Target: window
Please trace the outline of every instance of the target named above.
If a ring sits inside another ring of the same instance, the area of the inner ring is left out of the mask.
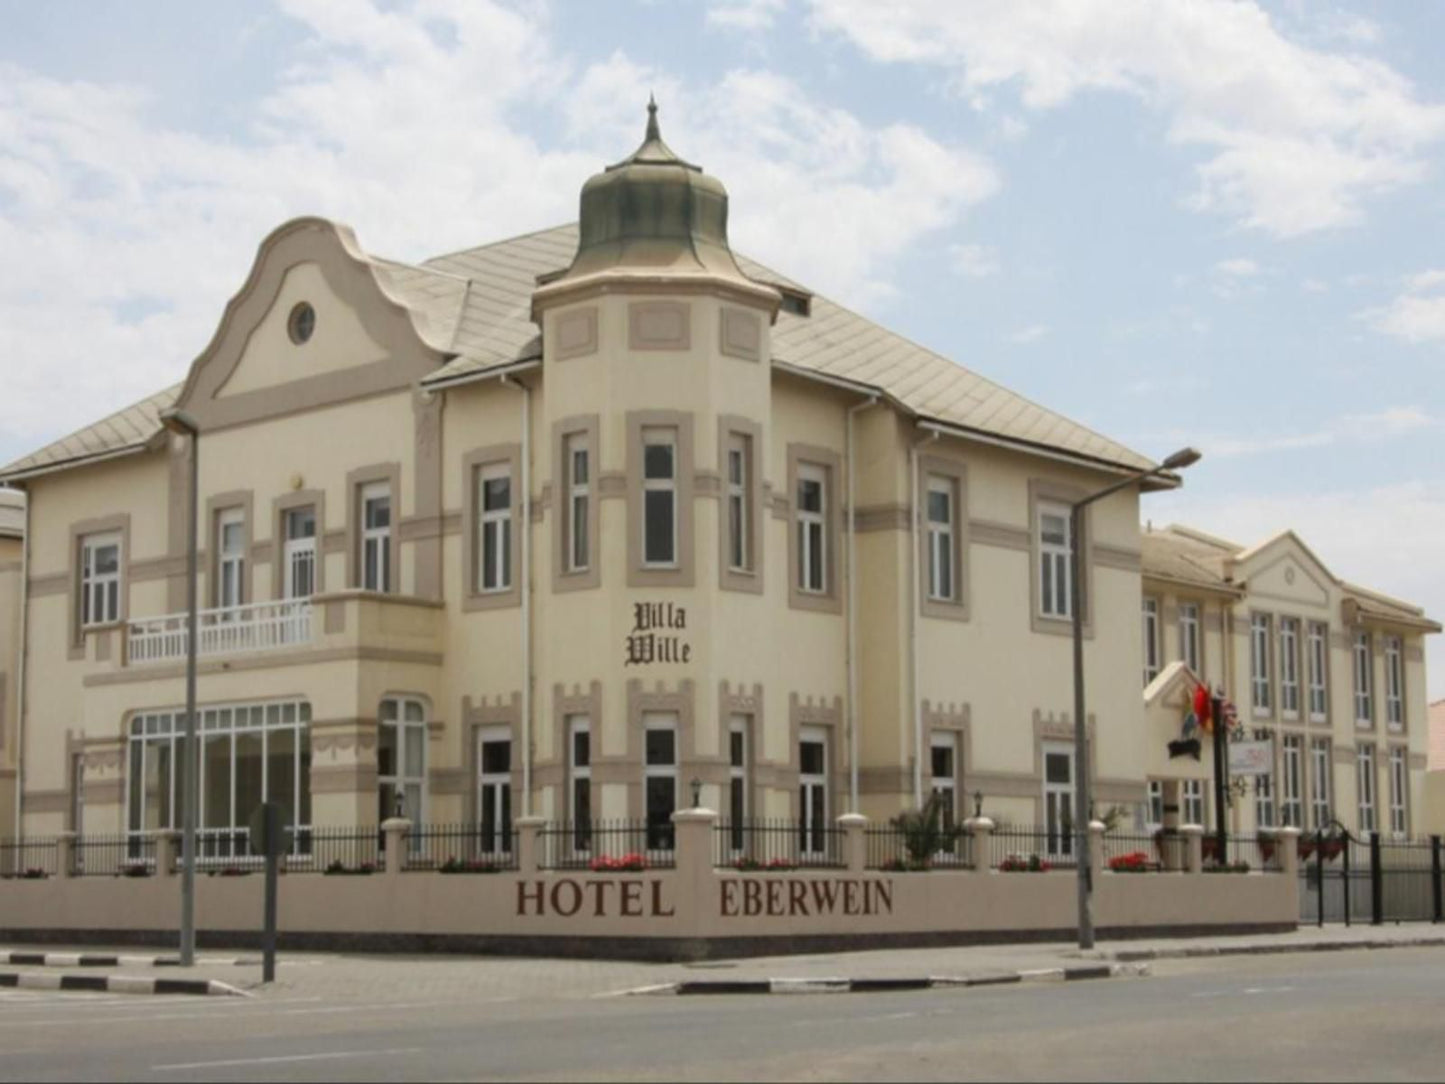
[[[1327,714],[1327,626],[1317,622],[1310,622],[1308,636],[1309,641],[1308,652],[1309,710],[1311,721],[1325,721]]]
[[[730,723],[729,736],[729,787],[728,818],[731,826],[730,837],[730,848],[734,853],[742,852],[745,844],[745,825],[749,814],[750,800],[748,781],[748,768],[751,721],[746,715],[734,715]]]
[[[568,758],[569,788],[567,813],[573,824],[572,846],[574,851],[584,853],[591,851],[592,801],[590,754],[590,720],[584,716],[571,716],[568,721]]]
[[[673,714],[647,714],[643,716],[645,737],[644,790],[646,825],[646,845],[649,850],[672,850],[674,845],[674,829],[670,817],[677,807],[677,771],[676,722]]]
[[[1255,776],[1253,780],[1253,787],[1255,798],[1255,815],[1256,827],[1262,828],[1275,826],[1274,782],[1273,771],[1270,774]],[[1257,741],[1269,741],[1273,738],[1270,730],[1256,728],[1251,736]]]
[[[826,471],[819,466],[803,463],[798,468],[796,526],[798,562],[798,587],[801,591],[817,594],[826,593],[828,581],[826,538],[827,509],[826,504]]]
[[[1372,671],[1372,661],[1371,638],[1367,632],[1362,631],[1355,634],[1352,647],[1353,663],[1355,720],[1358,726],[1373,726]]]
[[[1282,826],[1304,828],[1302,794],[1302,738],[1297,735],[1284,735],[1282,742],[1282,779],[1280,812]]]
[[[1407,801],[1408,785],[1407,760],[1407,750],[1402,746],[1391,746],[1389,753],[1389,777],[1390,831],[1395,838],[1405,838],[1409,832]]]
[[[673,428],[643,428],[642,433],[643,457],[643,562],[645,566],[674,567],[677,563],[677,433]]]
[[[315,510],[312,505],[288,510],[284,514],[284,547],[283,596],[290,599],[307,598],[316,590],[316,539],[317,527]]]
[[[800,731],[799,750],[799,830],[800,852],[804,857],[818,858],[825,854],[828,835],[827,741],[826,732],[816,728],[804,728]]]
[[[1071,556],[1072,542],[1071,509],[1064,504],[1044,503],[1039,505],[1038,520],[1040,567],[1039,607],[1044,617],[1067,618],[1071,616]]]
[[[361,490],[362,528],[360,561],[362,589],[385,593],[391,590],[391,496],[388,482],[366,484]]]
[[[1312,824],[1315,829],[1322,829],[1332,818],[1330,743],[1328,739],[1317,738],[1310,741],[1311,801]]]
[[[956,535],[955,512],[956,501],[954,484],[950,479],[931,475],[928,480],[927,493],[928,593],[932,600],[952,602],[956,599],[955,539]]]
[[[1298,630],[1298,619],[1283,616],[1279,622],[1280,705],[1285,718],[1296,719],[1299,713]]]
[[[1404,725],[1404,688],[1402,644],[1400,638],[1392,636],[1385,639],[1386,718],[1388,727],[1397,730],[1402,729]]]
[[[1202,664],[1200,614],[1199,603],[1186,602],[1179,605],[1179,615],[1180,657],[1193,673],[1202,677]]]
[[[482,852],[489,854],[510,854],[512,849],[511,753],[512,747],[510,727],[502,726],[481,728],[477,733],[478,792],[477,797]]]
[[[1356,761],[1358,811],[1357,831],[1363,833],[1377,831],[1375,792],[1376,788],[1376,772],[1375,749],[1374,744],[1362,744],[1357,747]]]
[[[226,611],[244,604],[245,544],[246,546],[244,511],[240,507],[222,510],[217,516],[217,552],[216,581],[214,605]]]
[[[1147,830],[1152,831],[1161,827],[1163,823],[1163,785],[1161,780],[1150,780],[1147,785],[1145,809],[1145,826]]]
[[[1043,747],[1045,821],[1048,854],[1057,857],[1071,857],[1074,853],[1073,827],[1074,794],[1073,750],[1069,746],[1048,744]]]
[[[421,824],[426,821],[426,746],[428,733],[423,702],[413,698],[387,698],[380,703],[377,762],[379,793],[379,820],[400,816]],[[420,845],[420,835],[413,834],[413,846]]]
[[[1205,813],[1205,796],[1204,781],[1196,779],[1182,781],[1181,786],[1182,824],[1201,825],[1206,824]]]
[[[303,301],[296,304],[292,309],[288,317],[287,326],[289,337],[294,344],[301,345],[308,342],[315,330],[316,316],[314,308],[308,303]]]
[[[728,567],[734,571],[750,571],[753,567],[749,518],[751,465],[752,452],[750,436],[733,432],[728,437],[726,458],[727,480],[727,553]]]
[[[1250,656],[1252,703],[1255,714],[1268,714],[1272,707],[1270,653],[1270,634],[1271,620],[1268,615],[1254,613],[1251,617],[1251,645]]]
[[[1142,604],[1143,640],[1145,662],[1144,667],[1143,682],[1146,687],[1160,672],[1160,660],[1162,652],[1160,641],[1159,604],[1157,599],[1145,597]]]
[[[952,828],[957,821],[957,734],[951,732],[933,735],[931,741],[931,793],[939,798],[942,804],[942,822],[945,828]]]
[[[247,823],[256,806],[267,800],[280,803],[294,833],[293,855],[309,854],[311,812],[309,727],[311,706],[305,701],[274,702],[210,706],[200,709],[197,730],[201,744],[197,852],[201,859],[245,858],[249,853]],[[175,768],[184,744],[185,714],[182,710],[140,713],[129,721],[126,810],[130,857],[141,857],[141,834],[180,826],[180,780]]]
[[[121,539],[117,532],[83,538],[81,552],[81,622],[84,627],[113,623],[119,620],[120,566]]]
[[[580,572],[589,569],[591,561],[591,542],[589,536],[591,493],[591,474],[590,451],[586,434],[574,434],[565,438],[565,479],[567,498],[565,547],[567,572]]]
[[[477,556],[478,566],[475,572],[475,590],[479,593],[507,591],[511,588],[512,510],[511,466],[505,462],[480,467],[477,474],[478,495],[476,505],[479,511]]]

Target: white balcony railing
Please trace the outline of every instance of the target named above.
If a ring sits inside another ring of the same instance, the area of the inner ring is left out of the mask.
[[[274,649],[311,642],[313,629],[311,600],[286,600],[204,610],[198,613],[198,656],[203,657]],[[188,647],[187,614],[181,613],[133,621],[128,626],[128,658],[133,665],[185,659]]]

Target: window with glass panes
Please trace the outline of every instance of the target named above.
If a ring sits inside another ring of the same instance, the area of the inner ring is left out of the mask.
[[[1203,780],[1183,780],[1181,787],[1181,812],[1183,823],[1195,825],[1205,825],[1205,792]]]
[[[730,721],[729,736],[729,776],[728,817],[730,825],[730,847],[735,852],[743,851],[745,843],[745,826],[749,813],[748,761],[749,757],[750,716],[734,715]]]
[[[512,849],[512,787],[511,783],[512,751],[511,730],[505,726],[482,727],[477,733],[478,790],[477,795],[478,824],[482,850],[487,853],[510,853]]]
[[[676,717],[670,714],[650,713],[644,716],[645,739],[644,788],[647,849],[652,850],[671,850],[674,845],[674,832],[671,817],[677,806],[677,772]]]
[[[1408,773],[1407,750],[1402,746],[1391,746],[1389,753],[1389,777],[1390,829],[1391,835],[1396,838],[1405,838],[1408,833]]]
[[[1142,601],[1142,627],[1144,654],[1144,663],[1143,682],[1146,687],[1159,673],[1161,652],[1159,616],[1159,603],[1156,598],[1146,597]]]
[[[1279,625],[1280,706],[1284,717],[1293,719],[1298,717],[1300,696],[1298,662],[1299,637],[1298,632],[1298,620],[1290,617],[1280,617]]]
[[[1270,652],[1270,616],[1262,614],[1253,614],[1251,618],[1250,661],[1252,704],[1255,712],[1268,713],[1272,707]]]
[[[1385,677],[1386,713],[1387,725],[1393,729],[1402,729],[1404,722],[1404,685],[1402,644],[1399,637],[1391,636],[1385,640]]]
[[[476,551],[475,590],[479,593],[505,591],[511,587],[513,497],[510,465],[505,463],[485,465],[477,470],[478,498],[476,502],[479,519],[477,526],[478,540]]]
[[[1065,504],[1041,503],[1038,510],[1039,594],[1039,607],[1042,616],[1063,618],[1071,616],[1071,577],[1070,558],[1072,541],[1070,508]]]
[[[1163,785],[1161,780],[1150,780],[1147,785],[1145,809],[1145,826],[1147,830],[1152,831],[1162,827],[1163,821]]]
[[[828,822],[827,743],[826,731],[816,728],[801,728],[799,744],[799,832],[800,850],[803,855],[816,857],[825,854]]]
[[[677,565],[677,431],[673,428],[644,428],[642,432],[643,462],[643,564],[649,566],[671,567]]]
[[[1328,626],[1318,622],[1310,622],[1308,629],[1308,664],[1309,710],[1311,721],[1324,721],[1327,715],[1328,698],[1327,694],[1328,638]]]
[[[812,593],[824,593],[827,587],[826,520],[826,473],[824,469],[812,464],[800,464],[798,469],[796,521],[798,556],[798,586],[801,591]]]
[[[1375,747],[1371,744],[1360,744],[1356,751],[1356,773],[1358,808],[1358,817],[1357,830],[1362,833],[1377,831],[1375,790],[1377,777],[1376,772]]]
[[[217,516],[217,550],[215,606],[222,609],[229,609],[242,605],[244,601],[245,546],[246,542],[244,512],[240,507],[222,510]]]
[[[283,592],[285,598],[298,599],[310,597],[316,591],[316,539],[317,527],[315,510],[312,505],[288,510],[284,513]]]
[[[85,626],[108,624],[119,621],[120,562],[121,536],[117,533],[84,537],[81,547],[81,623]]]
[[[735,571],[746,571],[752,569],[752,556],[750,552],[749,497],[751,438],[744,434],[734,433],[729,435],[727,443],[727,509],[728,567]]]
[[[1256,827],[1273,827],[1275,822],[1274,781],[1273,770],[1268,774],[1254,776],[1253,787],[1255,798]],[[1271,741],[1271,732],[1266,729],[1256,729],[1253,733],[1254,739],[1260,741]]]
[[[1312,827],[1320,829],[1326,826],[1332,818],[1332,778],[1329,739],[1315,738],[1310,741],[1311,787],[1311,805]]]
[[[931,599],[952,602],[955,598],[956,571],[955,566],[955,508],[954,485],[951,479],[931,475],[928,480],[927,494],[928,591]]]
[[[572,844],[574,851],[587,852],[591,851],[592,799],[590,720],[587,716],[570,716],[568,722],[569,755],[568,760],[569,786],[567,814],[571,819],[573,827]]]
[[[248,825],[252,813],[264,800],[280,803],[285,824],[294,831],[293,855],[310,854],[311,789],[310,784],[309,702],[291,701],[214,705],[199,709],[197,727],[200,750],[197,820],[197,856],[204,860],[249,856]],[[140,834],[179,827],[180,778],[176,769],[184,744],[185,712],[169,710],[138,713],[129,720],[126,825],[131,837],[131,857],[140,856]]]
[[[1282,740],[1281,757],[1281,789],[1280,816],[1282,826],[1304,828],[1302,791],[1303,769],[1303,743],[1300,735],[1285,735]]]
[[[362,524],[360,564],[362,589],[386,593],[391,590],[391,496],[388,482],[366,484],[361,490]]]
[[[589,441],[585,434],[573,434],[566,439],[566,481],[568,497],[566,531],[567,570],[572,572],[585,571],[590,567],[590,540],[588,535],[591,495],[591,470]]]
[[[950,732],[932,735],[930,752],[931,760],[931,793],[939,799],[942,805],[943,825],[949,829],[957,822],[957,734]]]
[[[426,821],[426,755],[427,731],[425,706],[421,700],[409,697],[391,697],[381,701],[379,712],[377,761],[379,794],[378,815],[380,820],[403,816],[417,824]],[[413,836],[413,841],[419,843],[421,837]]]
[[[1361,631],[1354,635],[1352,648],[1354,687],[1354,706],[1356,723],[1362,725],[1373,725],[1373,687],[1371,638],[1369,633]]]
[[[1048,855],[1065,858],[1074,854],[1073,824],[1074,820],[1074,789],[1073,748],[1067,745],[1050,743],[1043,746],[1045,827]]]
[[[1195,675],[1201,675],[1202,654],[1201,647],[1200,608],[1198,603],[1184,602],[1179,604],[1180,657]]]

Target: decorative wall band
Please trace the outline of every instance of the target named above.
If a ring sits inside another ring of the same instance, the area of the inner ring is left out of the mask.
[[[1095,566],[1128,571],[1140,571],[1142,567],[1142,557],[1139,551],[1097,543],[1092,547]]]
[[[341,661],[409,663],[432,666],[443,665],[442,653],[361,646],[320,650],[279,652],[273,655],[236,657],[222,661],[203,662],[198,665],[198,674],[249,671]],[[146,667],[86,675],[82,683],[87,687],[135,683],[174,679],[185,676],[183,663],[165,666]]]
[[[856,511],[855,526],[858,533],[895,530],[900,531],[908,531],[910,524],[909,506],[901,503],[888,503],[872,505],[860,505]]]
[[[66,594],[68,587],[68,573],[60,572],[41,576],[32,576],[29,581],[28,593],[29,597],[34,598]]]
[[[1031,549],[1028,529],[994,521],[979,519],[970,519],[969,524],[970,539],[972,543],[1027,552]]]

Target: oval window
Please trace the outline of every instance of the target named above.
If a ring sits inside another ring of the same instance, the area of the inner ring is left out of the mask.
[[[314,309],[309,303],[301,302],[294,306],[288,319],[288,333],[293,343],[300,345],[308,341],[314,332],[316,317]]]

